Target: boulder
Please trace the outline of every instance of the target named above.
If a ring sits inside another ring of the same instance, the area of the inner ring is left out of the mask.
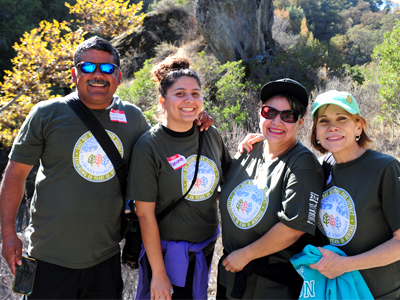
[[[195,5],[195,15],[200,31],[204,38],[208,43],[218,60],[222,63],[229,61],[245,60],[249,60],[260,54],[272,56],[276,53],[276,46],[272,36],[271,30],[273,21],[273,7],[272,0],[196,0]]]
[[[141,69],[145,60],[155,57],[156,54],[155,47],[163,42],[179,45],[183,37],[182,32],[176,29],[177,21],[190,18],[189,14],[184,10],[179,8],[161,12],[149,12],[144,19],[142,27],[136,29],[133,33],[129,34],[125,33],[111,40],[112,44],[120,53],[122,59],[121,61],[122,71],[125,79],[128,78],[133,78],[133,73]]]

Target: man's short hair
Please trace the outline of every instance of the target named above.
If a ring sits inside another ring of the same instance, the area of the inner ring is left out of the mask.
[[[74,54],[74,66],[75,66],[81,61],[81,57],[82,53],[92,49],[103,51],[110,53],[112,56],[115,64],[119,67],[120,67],[120,56],[117,50],[112,46],[110,42],[104,39],[97,36],[94,36],[86,40],[79,45],[76,50]]]

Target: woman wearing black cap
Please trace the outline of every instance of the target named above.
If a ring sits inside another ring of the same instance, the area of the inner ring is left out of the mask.
[[[306,244],[304,234],[314,235],[316,224],[316,215],[323,184],[323,175],[321,167],[317,159],[310,151],[297,141],[296,137],[303,123],[308,101],[308,93],[302,85],[292,79],[281,79],[266,84],[261,90],[260,129],[265,138],[265,142],[256,144],[252,152],[238,155],[231,167],[226,181],[222,187],[220,202],[222,221],[223,243],[225,254],[220,260],[217,299],[293,299],[299,297],[303,281],[290,264],[289,259],[295,254],[301,251]]]

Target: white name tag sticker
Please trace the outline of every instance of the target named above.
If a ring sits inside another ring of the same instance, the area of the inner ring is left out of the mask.
[[[168,161],[170,165],[171,165],[174,170],[177,170],[185,166],[187,161],[185,157],[181,155],[177,154],[175,154],[175,155],[168,158]]]
[[[127,120],[124,111],[117,110],[113,109],[111,109],[110,114],[110,119],[112,122],[127,123]]]

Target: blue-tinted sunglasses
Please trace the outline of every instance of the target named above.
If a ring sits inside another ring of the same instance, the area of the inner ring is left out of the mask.
[[[80,67],[80,68],[83,73],[93,73],[96,69],[98,65],[99,67],[101,72],[105,74],[112,74],[117,67],[118,70],[118,66],[114,64],[110,63],[97,63],[85,62],[81,62],[77,64],[76,67]]]

